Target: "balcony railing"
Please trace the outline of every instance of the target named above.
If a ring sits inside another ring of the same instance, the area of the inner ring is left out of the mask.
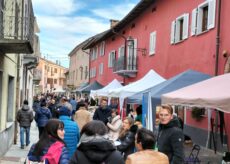
[[[35,84],[39,84],[41,80],[42,76],[42,71],[38,69],[34,69],[33,72],[33,80]]]
[[[64,73],[60,73],[59,75],[59,79],[65,79],[66,77]]]
[[[26,16],[21,16],[23,12],[24,11],[19,9],[24,7],[20,6],[24,4],[17,4],[16,8],[13,7],[14,3],[12,2],[11,6],[9,8],[9,4],[7,8],[1,10],[0,19],[0,48],[2,52],[9,53],[26,53],[30,54],[33,53],[33,49],[34,29],[34,18],[35,20],[33,13],[32,4],[29,6],[31,6],[29,11],[31,11],[31,14]],[[4,3],[9,3],[11,2],[9,0]],[[12,13],[14,14],[9,14]]]
[[[116,73],[121,76],[130,77],[136,77],[136,74],[138,70],[137,69],[137,57],[135,56],[129,56],[126,58],[126,62],[125,63],[125,59],[123,55],[122,57],[118,58],[119,59],[115,61],[113,67],[113,72]]]

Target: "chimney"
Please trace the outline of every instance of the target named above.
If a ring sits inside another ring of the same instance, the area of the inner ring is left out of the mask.
[[[117,20],[111,19],[110,22],[110,28],[112,28],[118,24],[119,22],[119,20]]]

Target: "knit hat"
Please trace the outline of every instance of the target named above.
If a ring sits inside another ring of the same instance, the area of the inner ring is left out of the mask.
[[[71,115],[71,111],[67,108],[69,107],[63,106],[61,108],[60,106],[59,112],[59,116],[63,115],[66,116],[70,116]]]

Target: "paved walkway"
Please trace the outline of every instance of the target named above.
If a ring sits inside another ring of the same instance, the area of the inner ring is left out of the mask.
[[[23,164],[30,148],[30,147],[32,144],[37,142],[38,138],[38,130],[35,124],[35,122],[34,120],[31,126],[30,135],[31,144],[23,149],[20,148],[20,136],[18,135],[17,143],[16,145],[12,145],[8,152],[2,157],[0,157],[0,164]],[[215,154],[214,151],[203,148],[202,148],[199,154],[199,159],[201,160],[201,164],[221,164],[222,156],[220,153]],[[185,153],[186,157],[188,157],[192,149],[193,144],[185,144]]]
[[[35,121],[33,121],[31,126],[30,133],[30,145],[29,145],[23,149],[20,148],[20,135],[18,134],[17,140],[17,144],[15,145],[13,144],[6,154],[2,157],[0,157],[0,164],[23,164],[30,148],[30,147],[32,144],[37,142],[38,138],[38,130],[35,124]]]
[[[198,156],[199,160],[201,161],[200,164],[221,164],[222,158],[222,154],[217,152],[215,155],[214,150],[212,150],[201,147],[201,149]],[[184,145],[185,151],[185,155],[187,158],[190,154],[192,150],[193,146],[192,142],[191,144],[186,144]]]

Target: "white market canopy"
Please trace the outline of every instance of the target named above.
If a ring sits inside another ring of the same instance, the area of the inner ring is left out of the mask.
[[[90,95],[91,97],[102,96],[108,96],[109,90],[122,87],[121,83],[116,79],[115,79],[107,85],[101,89],[95,90],[91,90]]]
[[[120,97],[118,98],[123,99],[133,95],[139,92],[143,91],[156,85],[164,81],[165,81],[165,79],[154,71],[155,70],[150,70],[144,77],[137,81],[123,87],[122,87],[115,89],[109,90],[109,97]]]
[[[53,91],[55,93],[62,93],[67,92],[61,88],[58,88]]]
[[[230,73],[222,75],[220,75],[201,82],[183,88],[169,93],[165,94],[162,95],[162,103],[166,103],[175,105],[194,106],[198,106],[212,108],[228,113],[230,113]]]

